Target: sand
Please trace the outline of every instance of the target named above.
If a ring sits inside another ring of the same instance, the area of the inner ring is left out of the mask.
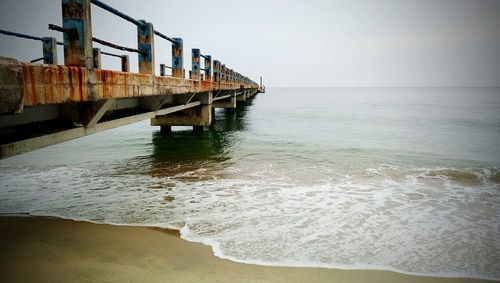
[[[385,282],[489,282],[482,280],[413,276],[385,271],[344,270],[314,268],[270,267],[237,263],[215,257],[210,247],[197,243],[192,243],[180,239],[177,232],[154,228],[105,225],[50,218],[34,217],[5,217],[0,217],[0,282],[189,282],[309,282]]]

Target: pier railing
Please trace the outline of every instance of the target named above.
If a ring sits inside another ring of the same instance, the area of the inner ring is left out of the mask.
[[[54,37],[39,37],[6,30],[0,30],[0,34],[41,41],[43,45],[43,56],[30,61],[32,63],[41,61],[45,64],[58,64],[57,45],[64,45],[64,65],[83,67],[90,69],[98,69],[102,68],[101,59],[102,55],[117,57],[121,59],[121,72],[130,72],[129,55],[112,53],[93,46],[94,43],[114,49],[138,54],[138,73],[155,75],[155,49],[154,40],[156,36],[171,43],[172,48],[171,65],[160,64],[160,76],[168,76],[166,69],[170,69],[170,76],[185,79],[184,60],[183,39],[179,37],[171,37],[153,28],[153,24],[145,20],[139,20],[99,0],[61,0],[62,6],[62,26],[49,23],[49,29],[63,33],[64,41],[59,43]],[[92,4],[122,19],[135,25],[137,29],[137,48],[123,46],[92,36],[91,20],[90,13]],[[200,48],[192,48],[191,53],[191,69],[189,73],[189,79],[218,83],[239,83],[243,85],[258,87],[255,82],[235,70],[228,67],[219,60],[212,60],[211,54],[202,54]],[[203,58],[203,68],[200,66]]]

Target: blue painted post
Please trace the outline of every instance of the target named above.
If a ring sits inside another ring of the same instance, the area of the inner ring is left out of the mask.
[[[172,45],[172,75],[173,77],[184,78],[183,61],[183,40],[180,38],[173,38],[173,39],[176,43]]]
[[[205,66],[205,80],[207,81],[211,81],[212,79],[212,59],[210,55],[206,55],[204,66]]]
[[[226,79],[227,75],[226,77],[226,68],[225,64],[222,64],[220,69],[221,71],[221,82],[224,83]]]
[[[43,60],[44,64],[57,64],[58,59],[57,58],[57,42],[55,38],[51,37],[44,37],[43,40]]]
[[[154,32],[153,25],[143,20],[139,21],[144,24],[137,27],[138,48],[141,52],[138,56],[139,64],[139,73],[144,74],[155,75],[155,65],[154,42]]]
[[[91,28],[91,14],[90,0],[62,0],[62,10],[63,28],[66,29],[74,30],[75,34],[64,33],[64,62],[66,66],[77,66],[89,68],[89,69],[93,67],[92,33]]]
[[[191,78],[194,80],[200,80],[200,49],[196,48],[193,48],[192,51],[192,63]]]
[[[216,60],[214,60],[213,63],[213,70],[214,82],[220,82],[220,61]]]

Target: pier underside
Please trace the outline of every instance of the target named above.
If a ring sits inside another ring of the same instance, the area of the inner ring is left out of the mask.
[[[212,108],[233,108],[237,106],[236,101],[242,101],[258,92],[257,87],[233,82],[216,82],[122,72],[55,65],[41,65],[20,63],[12,59],[0,58],[0,159],[102,131],[151,118],[151,126],[162,126],[162,132],[173,126],[194,126],[196,131],[201,126],[209,126],[212,121]]]

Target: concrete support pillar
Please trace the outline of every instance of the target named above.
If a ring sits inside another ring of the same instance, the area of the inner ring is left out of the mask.
[[[130,63],[129,55],[124,55],[122,56],[121,57],[121,68],[122,72],[130,72],[130,66],[129,61]]]
[[[211,115],[211,105],[203,105],[179,111],[175,113],[171,114],[157,116],[151,119],[151,125],[155,126],[210,126],[212,118]]]
[[[195,98],[200,101],[202,105],[187,109],[176,112],[175,113],[157,116],[151,119],[151,125],[154,126],[209,126],[212,121],[212,106],[213,98],[211,92],[204,93],[196,94]]]
[[[93,65],[92,36],[91,23],[91,13],[90,0],[62,0],[62,10],[63,28],[74,32],[70,33],[64,33],[64,64],[67,66],[74,66],[85,67],[91,69]]]
[[[93,48],[93,68],[96,69],[101,69],[101,50],[98,48]]]
[[[194,80],[200,80],[200,49],[196,48],[193,48],[192,51],[192,63],[191,78]]]
[[[43,60],[44,64],[57,64],[58,59],[57,56],[57,42],[55,38],[51,37],[44,37],[43,40]]]
[[[197,134],[199,134],[203,133],[204,127],[202,126],[193,126],[193,132]]]
[[[162,125],[164,126],[160,126],[160,132],[162,136],[171,136],[172,130],[172,126],[166,125]]]
[[[138,50],[142,51],[138,54],[139,66],[139,73],[143,74],[154,75],[155,73],[155,65],[154,42],[154,32],[153,25],[143,20],[139,20],[144,26],[137,26],[137,30]]]
[[[213,70],[214,82],[220,82],[220,61],[216,60],[214,60],[213,63]]]
[[[180,38],[173,38],[173,39],[176,43],[172,45],[172,75],[173,77],[184,78],[183,59],[183,40]]]
[[[222,100],[214,101],[212,105],[213,108],[220,108],[229,109],[233,109],[237,107],[237,101],[236,96],[234,93],[232,96],[226,99]]]
[[[204,60],[205,74],[205,81],[211,81],[212,79],[212,59],[210,55],[206,55],[205,62]]]
[[[240,102],[245,102],[247,97],[246,98],[246,93],[244,90],[243,93],[237,96],[237,101]]]

